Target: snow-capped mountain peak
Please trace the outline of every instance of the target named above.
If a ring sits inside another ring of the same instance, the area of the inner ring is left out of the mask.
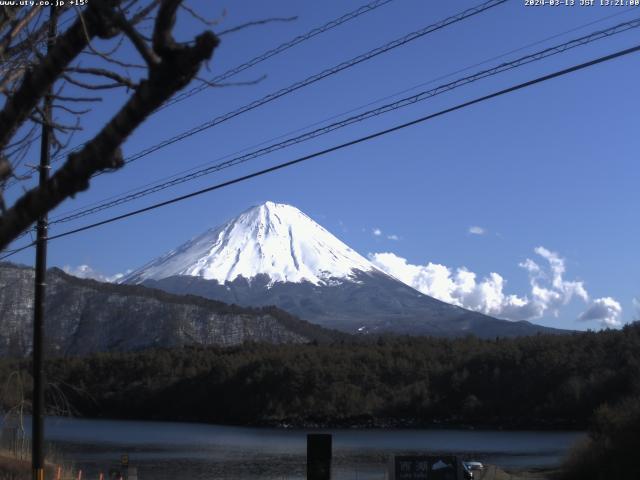
[[[307,281],[317,285],[329,283],[335,279],[350,278],[354,272],[377,270],[368,260],[353,250],[295,207],[269,201],[247,210],[225,224],[207,231],[121,279],[123,283],[140,283],[146,280],[158,280],[178,275],[193,276],[209,280],[216,280],[221,284],[235,279],[240,276],[249,279],[261,274],[268,275],[272,282],[297,282]]]

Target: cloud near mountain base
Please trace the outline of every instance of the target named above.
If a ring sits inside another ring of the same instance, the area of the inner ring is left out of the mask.
[[[586,321],[599,321],[603,327],[613,328],[621,326],[620,317],[622,312],[622,308],[619,302],[610,297],[602,297],[594,300],[588,309],[579,316],[577,320]]]
[[[390,252],[369,254],[369,259],[380,269],[421,292],[443,301],[492,316],[513,320],[533,320],[548,315],[557,316],[561,307],[576,299],[589,303],[589,297],[583,282],[566,280],[565,275],[566,271],[564,259],[554,252],[540,246],[533,250],[539,258],[537,262],[529,258],[518,265],[529,273],[530,292],[523,296],[505,293],[506,280],[500,274],[493,272],[480,280],[476,274],[463,267],[454,270],[444,265],[429,262],[425,265],[412,265],[404,258]],[[605,327],[618,326],[622,310],[618,302],[609,297],[593,300],[589,307],[579,318],[586,321],[598,321]]]
[[[92,279],[98,281],[112,283],[116,282],[122,278],[127,274],[131,272],[131,269],[124,273],[119,273],[112,275],[105,275],[95,270],[90,266],[85,264],[74,267],[67,265],[63,266],[63,271],[68,274],[80,278]]]

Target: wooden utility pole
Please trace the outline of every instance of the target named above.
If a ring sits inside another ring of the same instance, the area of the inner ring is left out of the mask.
[[[46,284],[48,217],[46,213],[37,220],[37,232],[35,277],[33,336],[33,403],[32,426],[32,464],[33,480],[44,480],[44,427],[45,411],[43,346],[44,340],[44,305]],[[51,85],[44,97],[40,163],[39,168],[39,187],[44,188],[49,177],[50,163],[50,150],[52,130],[51,119],[53,85]],[[56,29],[57,17],[55,7],[52,3],[50,7],[50,13],[47,48],[48,53],[51,48],[57,33]]]

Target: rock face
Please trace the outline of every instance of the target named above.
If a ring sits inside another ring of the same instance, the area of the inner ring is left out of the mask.
[[[105,351],[129,351],[152,347],[175,347],[190,344],[230,346],[252,341],[276,343],[320,341],[331,338],[332,332],[302,321],[276,308],[244,308],[192,296],[180,296],[139,286],[108,284],[72,277],[57,269],[50,269],[47,275],[47,291],[45,308],[47,348],[49,355],[77,355]],[[30,268],[0,263],[0,355],[23,356],[31,352],[31,343],[34,271]]]

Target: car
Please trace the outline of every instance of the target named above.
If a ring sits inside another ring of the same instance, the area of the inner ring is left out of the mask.
[[[473,480],[474,476],[473,472],[469,468],[466,464],[465,462],[462,463],[462,467],[463,479],[466,480]]]
[[[467,466],[469,470],[474,471],[474,470],[478,470],[480,471],[484,469],[484,465],[480,462],[474,461],[466,461],[462,463]]]

